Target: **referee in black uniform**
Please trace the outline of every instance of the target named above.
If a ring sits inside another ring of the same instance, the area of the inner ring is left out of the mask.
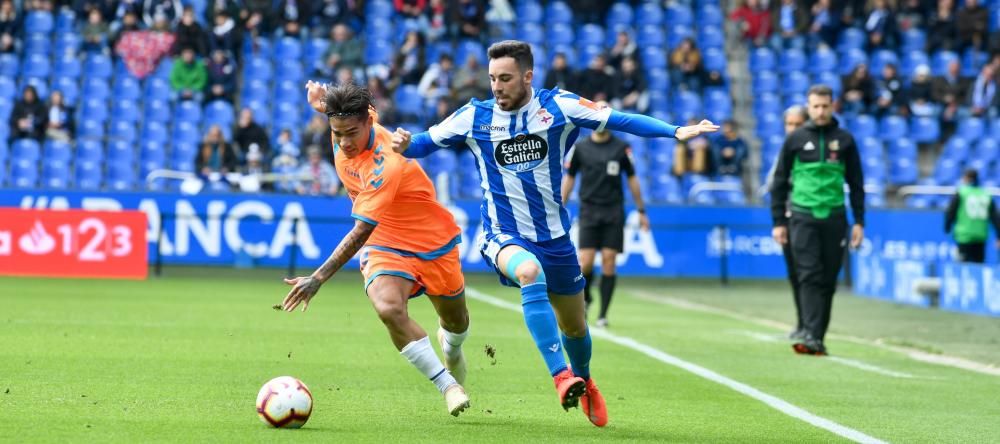
[[[600,284],[601,304],[597,327],[608,327],[607,314],[616,283],[616,256],[623,250],[625,217],[622,173],[628,177],[628,184],[640,216],[640,225],[643,230],[649,230],[649,224],[635,172],[628,144],[605,130],[593,132],[589,138],[576,143],[571,151],[566,165],[567,171],[562,183],[563,204],[567,202],[574,188],[577,174],[582,174],[580,193],[579,232],[579,259],[586,282],[585,301],[589,307],[592,300],[590,289],[596,252],[600,249],[602,275]]]
[[[850,189],[850,204],[855,223],[851,231],[850,246],[856,249],[863,241],[864,201],[863,177],[859,152],[852,135],[841,128],[832,115],[832,90],[826,86],[818,85],[810,88],[807,95],[807,112],[811,120],[787,137],[780,153],[771,189],[772,215],[774,222],[773,236],[778,243],[784,245],[790,241],[793,259],[796,265],[805,333],[792,347],[799,354],[826,355],[826,349],[823,343],[830,319],[833,298],[844,257],[844,248],[847,242],[847,222],[844,187],[845,181]],[[790,193],[791,217],[785,215]]]

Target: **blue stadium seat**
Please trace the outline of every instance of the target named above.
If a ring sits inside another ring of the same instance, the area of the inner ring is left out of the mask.
[[[104,148],[99,141],[91,139],[87,139],[83,140],[78,140],[76,144],[76,162],[88,161],[99,162],[104,158]]]
[[[942,76],[946,74],[948,66],[952,60],[960,61],[958,54],[951,51],[937,51],[932,57],[932,61],[930,65],[933,76]]]
[[[165,123],[171,121],[171,115],[169,102],[167,100],[157,99],[147,99],[144,103],[143,115],[146,122],[156,122]]]
[[[941,154],[941,158],[952,158],[959,162],[963,162],[968,159],[971,151],[971,143],[965,139],[957,135],[951,137],[944,145]]]
[[[899,67],[899,73],[901,77],[908,78],[914,75],[914,72],[917,67],[921,65],[930,65],[930,60],[924,51],[911,51],[904,54],[901,64]]]
[[[423,99],[417,92],[416,86],[410,85],[402,85],[397,90],[395,97],[397,108],[403,119],[409,121],[419,121],[423,119],[425,110]]]
[[[273,79],[273,68],[270,60],[264,57],[255,56],[250,58],[246,63],[243,70],[245,78],[251,80],[258,80],[267,81]]]
[[[668,7],[665,12],[660,13],[666,17],[666,23],[671,26],[681,25],[689,27],[694,24],[694,18],[691,9],[688,7],[675,4]],[[651,13],[653,8],[650,8],[650,11],[645,11],[640,8],[638,12],[639,16],[637,19],[641,21],[644,14]],[[652,5],[655,9],[660,9],[659,5],[655,3],[645,3]],[[663,21],[661,17],[660,21]]]
[[[664,10],[660,5],[654,2],[645,2],[636,7],[635,22],[636,25],[647,25],[662,26],[664,22]],[[673,10],[669,10],[666,15],[673,13]],[[680,24],[690,24],[690,21]],[[675,24],[673,21],[669,24]],[[685,8],[676,8],[679,9],[687,9]],[[688,10],[688,14],[690,14],[690,10]]]
[[[70,106],[76,106],[80,93],[78,84],[75,78],[65,77],[60,77],[53,80],[52,85],[53,91],[59,90],[63,95],[65,103]]]
[[[900,66],[899,59],[896,53],[892,51],[883,49],[884,50],[876,50],[872,55],[870,63],[870,72],[873,77],[878,78],[882,78],[882,70],[885,65],[892,64],[898,67]]]
[[[675,117],[685,121],[691,118],[700,117],[703,113],[701,97],[696,93],[689,91],[678,91],[674,93],[673,110]]]
[[[777,75],[770,71],[759,71],[754,74],[752,81],[752,91],[755,96],[763,93],[771,93],[778,92],[779,88],[779,81]]]
[[[135,161],[135,151],[132,142],[124,140],[111,140],[107,143],[106,152],[106,159],[107,163],[120,163],[133,164]]]
[[[614,25],[628,25],[632,23],[634,14],[631,6],[626,2],[615,2],[609,10],[606,21],[606,26],[610,29],[614,27]]]
[[[675,178],[668,174],[663,174],[655,177],[650,182],[650,192],[652,200],[660,203],[679,204],[683,203],[685,199],[681,192],[680,186]]]
[[[143,124],[143,128],[141,138],[142,142],[152,142],[164,144],[169,140],[169,132],[166,125],[164,123],[155,121],[148,121]]]
[[[96,190],[100,189],[102,176],[101,166],[98,161],[89,161],[77,161],[75,179],[76,187],[83,190]]]
[[[639,50],[642,51],[640,55],[643,65],[647,70],[652,69],[667,69],[667,58],[663,49],[659,47],[646,47]]]
[[[108,109],[105,101],[98,99],[84,99],[82,105],[79,109],[80,118],[88,120],[92,120],[100,122],[106,121],[108,117]]]
[[[144,178],[152,171],[165,168],[166,164],[166,154],[164,144],[153,142],[145,142],[141,145],[139,158],[140,172],[140,177]]]
[[[833,90],[833,97],[840,97],[842,89],[842,81],[840,76],[836,72],[830,71],[825,71],[814,75],[812,83],[815,84],[820,84],[828,86]]]
[[[892,115],[881,118],[880,127],[879,135],[884,140],[893,140],[905,137],[909,130],[906,120],[899,116]]]
[[[109,189],[117,191],[127,191],[135,188],[136,181],[136,177],[134,169],[132,165],[120,162],[113,162],[108,165],[108,174],[106,180],[106,185]]]
[[[80,77],[82,70],[82,64],[78,58],[70,56],[71,57],[57,57],[53,74],[54,76],[63,77],[72,77],[76,78]]]
[[[365,50],[365,62],[370,65],[375,64],[379,64],[388,65],[392,60],[395,50],[393,46],[389,42],[377,40],[367,42]]]
[[[106,79],[111,77],[113,72],[112,60],[107,55],[96,53],[91,53],[86,57],[84,64],[84,73],[87,78],[101,78]]]
[[[307,67],[314,68],[319,65],[324,64],[322,58],[329,47],[330,41],[324,38],[311,38],[306,44],[304,49],[303,60]]]
[[[39,55],[47,57],[50,55],[51,49],[51,41],[48,35],[39,33],[29,32],[26,36],[22,38],[23,53],[26,55]]]
[[[141,111],[135,100],[127,99],[115,99],[113,105],[111,115],[112,120],[124,122],[134,123],[140,120],[141,116]]]
[[[0,98],[5,99],[3,103],[11,104],[12,100],[18,95],[17,87],[12,78],[5,77],[0,77]]]
[[[938,141],[940,134],[940,127],[938,118],[926,117],[914,117],[911,122],[910,128],[913,139],[919,143],[929,143]]]
[[[80,34],[72,32],[57,34],[54,45],[51,51],[53,56],[58,57],[67,57],[72,56],[74,57],[79,54],[82,44],[82,38]]]
[[[142,89],[138,79],[131,76],[126,76],[116,79],[113,89],[113,94],[116,99],[123,100],[129,100],[136,101],[142,98]]]
[[[528,22],[526,23],[522,23],[518,28],[518,38],[521,40],[533,45],[544,45],[546,42],[545,32],[541,25],[533,22]],[[437,57],[427,57],[431,60],[437,60]]]
[[[842,75],[849,75],[858,65],[863,63],[868,64],[868,54],[862,50],[854,48],[841,53],[840,62],[840,68],[839,73]]]
[[[798,71],[790,71],[783,77],[782,88],[782,93],[787,96],[793,94],[801,94],[806,92],[810,86],[810,81],[808,76],[804,72]]]
[[[697,42],[698,46],[702,48],[723,48],[725,39],[724,33],[720,27],[713,25],[699,25],[698,37]]]
[[[19,139],[14,141],[11,147],[11,159],[22,159],[29,160],[34,162],[39,160],[41,156],[41,147],[39,143],[33,139]]]
[[[850,127],[853,134],[856,139],[862,139],[870,137],[877,137],[878,130],[878,123],[875,118],[869,115],[862,114],[857,116],[851,123]]]
[[[649,89],[667,92],[670,87],[670,81],[668,72],[662,68],[655,69],[647,69],[646,72],[647,82]]]
[[[989,56],[986,52],[976,50],[970,47],[963,53],[962,58],[960,74],[966,77],[977,77],[983,65],[988,62]]]
[[[702,51],[703,57],[703,64],[706,70],[711,71],[718,71],[724,73],[726,70],[727,59],[722,49],[712,47],[714,48],[706,48]]]
[[[167,102],[171,101],[171,95],[172,93],[170,85],[168,81],[163,79],[153,77],[145,80],[145,100],[157,100]]]
[[[98,140],[103,138],[105,134],[103,120],[96,120],[88,118],[79,119],[76,126],[77,132],[77,137],[81,139],[89,139]]]
[[[948,185],[954,185],[958,180],[961,173],[961,165],[958,160],[946,157],[940,157],[934,170],[934,178],[939,184]]]
[[[536,24],[543,22],[544,18],[544,10],[540,4],[540,3],[533,1],[518,2],[515,9],[516,18],[520,21],[522,26],[529,23]]]
[[[102,78],[88,78],[83,82],[82,95],[83,100],[97,100],[106,101],[110,96],[110,88],[107,81]]]
[[[892,140],[887,143],[889,156],[891,158],[907,158],[916,161],[918,156],[918,149],[916,144],[911,140],[905,137],[903,137]]]
[[[54,18],[50,12],[39,10],[34,10],[26,14],[24,24],[24,28],[30,32],[37,33],[50,33],[54,27]]]
[[[971,141],[977,140],[985,134],[985,123],[983,119],[979,118],[969,117],[970,118],[961,119],[958,124],[956,135],[966,140]]]
[[[783,112],[782,105],[780,98],[777,94],[771,93],[763,93],[759,94],[755,94],[753,98],[753,110],[755,115],[766,114],[779,114]]]
[[[998,154],[1000,154],[1000,144],[995,140],[991,138],[981,138],[976,145],[975,154],[975,158],[983,161],[989,163],[995,162],[998,158]]]
[[[135,123],[122,120],[118,120],[111,123],[109,129],[109,139],[126,141],[130,143],[134,142],[137,138],[137,133]]]
[[[31,54],[26,56],[21,67],[20,75],[24,77],[48,77],[50,73],[50,63],[47,55],[37,54]]]
[[[895,158],[891,160],[889,179],[893,185],[902,185],[913,184],[918,178],[919,173],[915,159],[905,158]]]
[[[780,114],[766,114],[757,116],[757,121],[756,128],[758,136],[762,138],[766,138],[775,135],[783,135],[784,129]]]
[[[902,48],[903,52],[915,51],[919,51],[923,52],[925,50],[926,42],[926,34],[922,29],[914,27],[901,33],[900,35],[902,43]]]
[[[641,47],[653,46],[662,47],[667,43],[667,39],[662,27],[654,25],[643,25],[639,28],[635,43]]]
[[[18,76],[20,64],[16,54],[6,53],[4,54],[0,54],[0,78],[8,79],[12,79]]]
[[[61,35],[72,32],[74,31],[75,19],[75,12],[69,8],[64,8],[59,10],[59,11],[55,18],[55,31],[57,35]]]
[[[391,18],[395,13],[394,7],[390,1],[373,1],[366,4],[365,9],[367,17]]]
[[[274,45],[273,52],[273,59],[282,61],[284,63],[294,60],[299,60],[302,56],[302,47],[301,43],[298,39],[291,37],[283,37]]]
[[[546,12],[545,17],[550,25],[558,23],[565,24],[571,24],[573,21],[573,10],[564,2],[556,0],[550,2],[546,8]]]
[[[708,26],[721,27],[724,23],[724,14],[717,4],[706,3],[701,5],[698,9],[696,15],[699,26]]]
[[[837,48],[838,52],[843,53],[851,49],[864,49],[867,40],[867,36],[865,32],[858,28],[850,27],[852,28],[843,29],[838,37]]]
[[[51,189],[64,189],[68,187],[72,180],[70,167],[68,162],[45,162],[43,166],[42,186]]]
[[[171,155],[172,162],[174,165],[183,161],[189,162],[193,162],[198,152],[198,148],[197,144],[192,142],[193,143],[174,143]]]
[[[305,76],[305,72],[301,63],[296,60],[287,60],[289,61],[284,61],[276,68],[276,79],[279,81],[289,81],[300,82]]]
[[[578,41],[578,45],[589,45],[604,46],[606,39],[605,30],[602,26],[593,24],[586,24],[581,27],[580,32],[577,32]]]
[[[668,47],[673,48],[677,47],[685,38],[694,38],[695,36],[693,29],[688,25],[674,25],[669,28],[668,41]]]
[[[886,164],[883,157],[879,156],[880,157],[866,157],[862,159],[863,174],[866,180],[884,181],[886,176]]]
[[[49,94],[49,83],[48,79],[40,77],[22,77],[21,82],[21,88],[22,90],[29,85],[35,88],[38,96],[42,101],[46,101]]]
[[[38,180],[38,166],[37,162],[26,159],[19,159],[15,157],[11,159],[11,165],[10,184],[16,188],[32,188],[36,187]]]
[[[200,105],[193,101],[184,101],[176,103],[173,113],[175,123],[182,121],[198,124],[202,121],[202,109]]]
[[[808,66],[810,72],[816,74],[836,71],[838,66],[838,60],[837,53],[832,50],[823,48],[813,51],[809,57]]]
[[[44,150],[44,159],[46,163],[51,162],[61,162],[66,163],[70,162],[73,156],[73,149],[69,143],[63,141],[49,140],[45,143]]]
[[[780,54],[778,64],[778,71],[782,73],[787,73],[806,70],[808,61],[804,51],[797,49],[787,49]]]
[[[547,31],[546,36],[548,45],[574,45],[575,41],[575,33],[573,27],[569,24],[556,22],[547,25]],[[463,61],[463,58],[458,59]]]
[[[233,107],[230,103],[223,100],[216,100],[209,103],[205,106],[205,120],[209,122],[215,123],[227,126],[231,126],[235,120],[234,111]]]

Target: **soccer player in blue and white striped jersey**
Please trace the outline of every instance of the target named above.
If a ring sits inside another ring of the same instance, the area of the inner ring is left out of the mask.
[[[581,128],[618,130],[645,137],[674,137],[682,141],[719,129],[707,119],[693,126],[678,127],[647,116],[617,112],[563,90],[532,89],[533,58],[529,44],[518,41],[502,41],[488,48],[490,80],[494,98],[486,101],[472,100],[444,121],[425,132],[414,135],[400,128],[394,136],[393,148],[411,158],[424,157],[441,148],[468,149],[475,155],[484,193],[484,201],[481,210],[486,239],[480,252],[495,269],[504,285],[520,287],[525,322],[555,382],[560,401],[565,409],[582,404],[585,415],[597,426],[604,426],[608,419],[604,400],[590,376],[591,340],[586,321],[583,295],[584,281],[574,247],[569,237],[570,217],[561,200],[562,165],[566,154],[575,141]],[[572,368],[568,366],[561,348],[565,348]]]

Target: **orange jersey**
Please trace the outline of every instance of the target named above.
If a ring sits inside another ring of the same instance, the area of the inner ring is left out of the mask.
[[[431,259],[446,254],[459,242],[461,232],[450,212],[437,201],[434,185],[418,163],[392,151],[391,144],[392,134],[379,124],[374,123],[368,149],[349,159],[334,143],[336,171],[353,203],[352,217],[377,226],[366,245],[385,248],[406,253],[416,253],[420,258]]]

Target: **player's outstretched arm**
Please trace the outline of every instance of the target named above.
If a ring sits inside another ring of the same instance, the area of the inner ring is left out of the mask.
[[[442,147],[434,143],[428,132],[422,132],[415,135],[406,130],[398,127],[393,135],[392,146],[393,151],[403,155],[408,158],[422,158],[431,154]]]
[[[307,101],[315,111],[326,114],[326,105],[324,101],[326,93],[326,85],[310,80],[306,83],[307,95]]]
[[[309,276],[284,279],[285,283],[292,285],[292,289],[284,299],[281,308],[286,311],[293,311],[299,304],[303,305],[303,312],[307,309],[309,302],[317,292],[322,284],[332,277],[338,270],[358,252],[367,241],[377,226],[357,219],[354,227],[343,239],[332,254],[328,258],[316,271]]]
[[[684,126],[679,127],[645,115],[611,111],[607,121],[606,127],[611,130],[622,131],[643,137],[674,137],[682,141],[688,140],[703,134],[719,131],[719,126],[708,120],[703,120],[696,125]]]

